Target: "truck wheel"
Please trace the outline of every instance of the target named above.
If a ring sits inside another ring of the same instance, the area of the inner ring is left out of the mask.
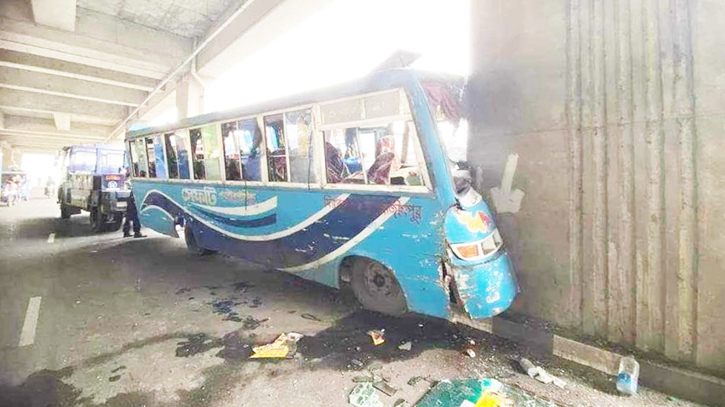
[[[62,202],[61,203],[60,205],[61,219],[69,219],[71,216],[71,212],[67,205]]]
[[[194,235],[191,225],[187,222],[184,228],[184,234],[188,252],[194,256],[203,256],[210,255],[215,253],[215,251],[203,248],[199,245],[195,236]]]
[[[353,262],[350,285],[355,296],[364,308],[374,311],[389,315],[398,316],[404,315],[407,311],[407,305],[405,297],[399,284],[392,271],[388,268],[380,263],[370,259],[362,258],[358,258]]]
[[[90,221],[91,229],[96,233],[103,233],[106,229],[106,214],[101,214],[97,208],[92,208],[90,212]]]
[[[117,232],[121,227],[123,222],[123,218],[121,215],[121,217],[117,219],[107,227],[108,230],[113,232]]]

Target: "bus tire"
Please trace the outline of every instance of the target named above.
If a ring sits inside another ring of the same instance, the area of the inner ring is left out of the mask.
[[[388,268],[382,264],[373,260],[365,258],[358,258],[353,262],[350,284],[350,286],[355,296],[364,308],[385,314],[395,316],[400,316],[407,313],[407,303],[403,292],[393,272]]]
[[[194,256],[205,256],[210,255],[215,253],[215,251],[203,248],[204,247],[199,246],[198,242],[195,236],[191,225],[187,222],[184,228],[184,234],[188,252]]]
[[[71,216],[71,212],[67,205],[62,202],[61,203],[60,205],[61,219],[69,219]]]

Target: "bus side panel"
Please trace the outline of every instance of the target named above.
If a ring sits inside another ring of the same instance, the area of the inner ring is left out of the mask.
[[[442,213],[436,200],[428,197],[404,197],[397,194],[370,194],[264,188],[245,188],[241,186],[204,186],[199,184],[134,182],[134,191],[144,225],[162,233],[171,234],[174,219],[183,216],[192,227],[198,242],[202,247],[222,252],[335,287],[339,284],[339,263],[347,256],[364,256],[380,262],[394,271],[406,297],[410,311],[445,318],[449,316],[447,291],[443,284],[441,260],[445,250]]]

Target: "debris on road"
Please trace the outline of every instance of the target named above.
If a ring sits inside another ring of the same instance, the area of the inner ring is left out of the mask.
[[[430,380],[426,377],[420,376],[415,376],[411,378],[410,378],[407,383],[409,386],[413,386],[417,385],[420,381],[428,381]]]
[[[232,312],[232,308],[234,305],[234,301],[230,299],[226,299],[222,300],[213,300],[212,305],[213,312],[220,314],[228,314]]]
[[[616,387],[619,392],[626,395],[633,395],[637,393],[638,386],[639,364],[633,357],[623,357],[620,361],[618,372]]]
[[[533,378],[538,374],[538,369],[531,361],[526,358],[522,358],[519,360],[519,364],[523,371],[528,375]]]
[[[233,284],[234,290],[238,292],[244,293],[245,292],[250,288],[254,287],[254,285],[250,284],[246,281],[242,281]]]
[[[286,358],[293,355],[296,351],[296,344],[304,335],[297,333],[283,333],[276,338],[272,343],[265,345],[253,347],[253,353],[250,357],[250,359],[263,358]]]
[[[380,401],[376,392],[371,383],[362,383],[355,387],[350,394],[348,400],[350,405],[357,407],[384,407],[383,403]]]
[[[534,365],[531,361],[526,358],[521,358],[519,361],[519,365],[526,374],[535,379],[545,384],[552,383],[558,387],[563,388],[566,386],[566,382],[563,380],[549,373],[541,367]]]
[[[558,407],[555,403],[541,399],[521,389],[508,386],[492,378],[484,379],[444,380],[439,382],[417,403],[415,407],[511,407],[515,406],[538,407]]]
[[[409,351],[412,349],[412,342],[408,341],[409,342],[405,342],[398,346],[398,349],[402,350]]]
[[[304,313],[300,315],[303,319],[305,319],[318,322],[322,322],[323,321],[314,315],[309,313]]]
[[[386,330],[383,329],[379,330],[371,330],[366,333],[371,336],[373,344],[377,346],[381,345],[385,342],[385,338],[384,336],[385,331]]]
[[[396,394],[398,390],[395,388],[389,385],[386,381],[381,380],[373,383],[373,387],[379,390],[387,395],[392,397]]]
[[[251,316],[247,316],[245,320],[244,318],[243,325],[243,329],[249,330],[253,330],[259,327],[263,323],[269,320],[269,318],[261,319],[263,320],[258,320],[254,318]]]

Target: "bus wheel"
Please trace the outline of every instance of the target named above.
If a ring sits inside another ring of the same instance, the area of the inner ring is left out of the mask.
[[[189,253],[195,256],[201,256],[210,255],[216,252],[215,251],[203,248],[199,245],[193,232],[191,225],[187,222],[184,228],[185,240],[187,245],[187,249]]]
[[[354,263],[352,269],[350,285],[355,296],[364,308],[386,314],[396,316],[404,315],[407,311],[407,305],[405,297],[399,284],[392,271],[380,263],[369,259],[361,258],[357,258]]]

